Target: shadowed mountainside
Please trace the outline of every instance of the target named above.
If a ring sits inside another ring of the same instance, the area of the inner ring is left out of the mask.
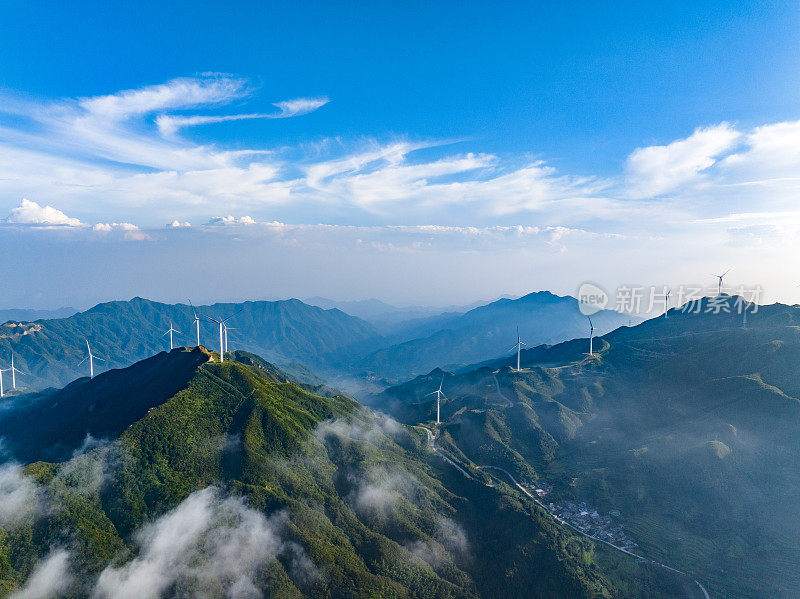
[[[429,451],[424,433],[375,414],[343,396],[319,397],[289,381],[279,370],[256,356],[240,354],[220,365],[204,348],[178,349],[90,380],[82,379],[64,389],[32,397],[0,415],[2,429],[29,459],[57,447],[64,455],[88,433],[106,436],[64,462],[32,462],[22,470],[3,465],[3,492],[19,506],[10,518],[0,512],[0,596],[56,560],[66,570],[58,581],[65,596],[125,597],[144,581],[164,597],[223,596],[233,585],[280,597],[469,597],[638,596],[643,588],[629,570],[637,565],[615,562],[607,577],[599,567],[610,562],[589,541],[571,535],[510,487],[492,488],[466,478]],[[650,576],[663,597],[675,590]]]
[[[713,596],[762,597],[793,597],[800,582],[795,564],[800,563],[800,455],[797,442],[800,437],[800,307],[775,304],[748,314],[746,329],[741,314],[730,312],[713,313],[716,300],[706,300],[633,327],[624,327],[595,339],[595,355],[588,357],[588,338],[523,351],[521,372],[514,372],[515,357],[490,362],[452,374],[437,370],[386,391],[372,402],[406,423],[434,418],[435,402],[425,396],[444,379],[443,430],[440,443],[468,467],[472,460],[503,466],[524,480],[554,485],[550,501],[585,501],[603,511],[615,510],[644,555],[662,560],[703,580]]]

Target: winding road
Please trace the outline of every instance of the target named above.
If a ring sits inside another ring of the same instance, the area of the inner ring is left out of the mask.
[[[547,512],[559,523],[569,528],[578,534],[594,541],[602,543],[616,550],[639,560],[653,564],[675,573],[685,576],[693,581],[703,593],[705,599],[710,599],[710,595],[699,581],[690,577],[687,573],[662,563],[637,554],[607,541],[588,534],[580,530],[563,519],[550,513],[546,506],[533,494],[516,480],[509,471],[501,467],[490,465],[476,465],[477,468],[494,470],[504,473],[516,488]],[[416,425],[427,432],[429,448],[446,462],[456,468],[462,475],[471,480],[476,479],[435,445],[437,434],[425,425]],[[512,405],[514,404],[504,396],[500,390],[499,383],[495,374],[495,379],[498,394]]]
[[[514,403],[506,396],[505,396],[501,390],[498,378],[497,377],[497,370],[493,374],[494,381],[496,385],[496,391],[499,397],[500,397],[508,403],[507,407],[513,407]]]

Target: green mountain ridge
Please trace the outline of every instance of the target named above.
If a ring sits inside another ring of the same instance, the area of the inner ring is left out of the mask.
[[[7,323],[0,326],[0,355],[7,361],[13,351],[18,367],[31,375],[19,378],[19,384],[36,389],[52,386],[60,386],[88,373],[88,365],[79,363],[86,357],[86,339],[90,340],[93,352],[105,361],[95,361],[95,372],[126,366],[168,348],[168,340],[163,334],[172,323],[183,334],[175,338],[176,345],[196,339],[193,311],[190,305],[170,305],[139,298],[131,300],[103,303],[68,318],[27,323]],[[200,314],[220,319],[237,314],[228,324],[236,329],[229,332],[229,344],[252,350],[274,362],[302,361],[325,365],[328,358],[371,350],[382,345],[381,337],[370,324],[335,309],[325,310],[304,304],[298,300],[246,302],[240,304],[218,304],[196,307]],[[217,324],[201,320],[201,344],[218,349],[219,340]]]
[[[179,349],[91,379],[81,379],[61,390],[26,398],[26,403],[0,415],[0,431],[31,460],[56,445],[65,456],[85,432],[106,436],[103,444],[60,462],[31,462],[21,472],[2,466],[3,485],[15,480],[14,498],[20,507],[9,517],[0,510],[0,596],[34,580],[41,585],[43,572],[64,570],[54,581],[61,597],[125,596],[147,575],[156,597],[224,596],[231,585],[276,597],[470,597],[635,596],[642,590],[635,581],[622,582],[634,564],[616,560],[560,527],[511,487],[491,488],[463,476],[428,450],[425,434],[372,413],[344,395],[322,398],[289,381],[280,370],[252,354],[235,354],[222,365],[205,348]],[[665,596],[675,589],[652,573],[644,578]]]
[[[633,327],[623,327],[595,339],[595,355],[588,357],[588,338],[522,351],[522,372],[515,373],[516,355],[450,374],[437,370],[383,392],[371,402],[405,423],[431,418],[436,406],[426,395],[444,381],[442,446],[463,457],[464,468],[473,460],[505,467],[522,480],[552,486],[551,502],[584,501],[602,511],[619,510],[625,529],[639,545],[642,554],[692,574],[705,584],[712,596],[761,597],[794,597],[800,581],[797,576],[800,540],[800,472],[797,440],[800,436],[800,376],[795,366],[800,360],[800,306],[749,306],[746,329],[741,313],[712,313],[716,300],[705,300]]]
[[[516,342],[518,328],[523,341],[529,345],[558,342],[584,335],[588,326],[587,318],[580,313],[578,300],[568,296],[558,296],[548,292],[534,292],[515,300],[501,299],[463,314],[450,316],[436,321],[433,333],[428,332],[432,326],[425,322],[419,330],[409,329],[408,336],[423,335],[376,351],[357,363],[359,367],[369,372],[374,372],[390,379],[427,372],[434,367],[455,368],[479,361],[493,355],[502,355],[512,343]],[[597,331],[608,332],[628,322],[630,316],[604,309],[592,317]]]

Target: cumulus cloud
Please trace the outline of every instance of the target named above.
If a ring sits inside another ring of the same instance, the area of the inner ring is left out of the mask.
[[[8,599],[54,599],[65,595],[72,584],[73,578],[69,568],[70,560],[70,553],[64,549],[53,549],[42,561],[37,564],[23,587],[11,593]]]
[[[120,223],[113,222],[111,223],[97,223],[92,228],[95,232],[105,233],[120,232],[125,239],[138,241],[148,239],[148,235],[144,232],[140,230],[138,226],[131,223],[124,222]]]
[[[170,223],[165,226],[168,228],[189,228],[191,227],[191,223],[187,221],[182,222],[176,219],[177,220],[174,220]]]
[[[24,474],[20,466],[13,463],[0,464],[0,525],[14,525],[34,514],[38,508],[40,497],[40,490],[32,478]]]
[[[99,577],[93,594],[94,598],[137,599],[158,599],[172,585],[179,584],[188,595],[215,592],[227,597],[239,599],[262,597],[263,593],[259,588],[259,579],[266,565],[283,555],[297,568],[306,568],[313,576],[314,568],[300,546],[281,538],[287,521],[287,513],[281,512],[268,518],[245,505],[242,499],[221,497],[217,488],[210,487],[192,494],[173,510],[141,530],[136,537],[139,547],[138,556],[122,566],[108,566]]]
[[[20,225],[77,227],[84,226],[79,219],[68,217],[65,213],[50,206],[42,206],[35,202],[26,199],[22,199],[18,207],[14,208],[6,219],[8,223]]]
[[[248,216],[236,217],[230,215],[226,216],[220,216],[211,218],[206,224],[210,226],[241,225],[246,225],[255,224],[256,222],[252,217]]]

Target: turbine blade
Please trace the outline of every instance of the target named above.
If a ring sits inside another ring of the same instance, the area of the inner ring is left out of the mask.
[[[241,308],[233,314],[223,320],[222,323],[223,323],[232,318],[239,313],[243,311],[243,308]]]

